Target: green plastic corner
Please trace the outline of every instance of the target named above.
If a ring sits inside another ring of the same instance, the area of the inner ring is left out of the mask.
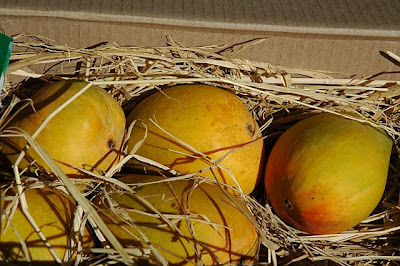
[[[6,35],[0,33],[0,95],[3,88],[6,71],[8,66],[9,60],[11,54],[13,42],[12,38]],[[0,103],[0,108],[1,106],[1,101]]]

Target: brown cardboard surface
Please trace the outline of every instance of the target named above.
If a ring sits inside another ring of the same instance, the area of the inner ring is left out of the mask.
[[[116,42],[122,45],[153,46],[165,45],[166,35],[186,45],[232,44],[255,38],[271,37],[264,42],[242,52],[240,56],[259,61],[266,61],[276,65],[341,72],[349,74],[372,75],[378,72],[396,72],[400,68],[380,55],[380,51],[391,51],[400,55],[400,0],[342,0],[334,1],[312,0],[297,1],[293,0],[215,0],[152,0],[132,1],[116,0],[112,1],[102,0],[93,1],[85,0],[50,0],[30,1],[0,0],[0,22],[5,34],[25,33],[45,36],[61,43],[76,47],[86,47],[103,41]],[[391,78],[399,78],[399,75],[392,75]]]

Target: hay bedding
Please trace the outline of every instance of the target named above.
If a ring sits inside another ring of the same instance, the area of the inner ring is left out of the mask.
[[[240,97],[257,120],[264,135],[267,148],[271,147],[279,135],[296,121],[312,114],[322,112],[336,113],[341,112],[353,113],[352,118],[385,129],[394,140],[395,146],[391,161],[389,179],[383,199],[372,215],[355,228],[344,233],[332,235],[309,235],[298,231],[282,222],[265,202],[265,196],[262,184],[249,196],[241,195],[254,216],[263,239],[260,250],[260,264],[303,264],[333,262],[340,265],[378,264],[387,265],[391,263],[397,265],[400,260],[400,246],[399,141],[400,128],[399,119],[400,81],[378,80],[372,78],[356,78],[342,74],[274,66],[268,63],[251,61],[239,58],[236,53],[265,39],[258,39],[230,46],[186,47],[167,37],[167,45],[162,47],[121,47],[116,44],[103,43],[89,48],[76,49],[56,43],[43,37],[19,35],[15,37],[15,51],[11,57],[8,79],[3,92],[3,101],[7,104],[2,110],[0,125],[1,137],[24,133],[5,130],[7,121],[18,107],[29,102],[18,100],[27,98],[39,87],[50,80],[69,79],[83,79],[103,87],[128,111],[149,92],[170,85],[186,83],[202,83],[218,86],[233,91]],[[150,250],[124,250],[101,221],[92,206],[76,188],[80,181],[68,179],[36,143],[32,137],[24,135],[35,149],[47,159],[57,179],[48,179],[49,174],[39,172],[23,184],[25,188],[31,186],[52,186],[68,192],[79,204],[77,215],[85,211],[84,222],[88,218],[100,241],[108,240],[108,249],[96,248],[86,252],[96,255],[89,260],[91,264],[107,264],[132,261],[129,254],[146,258]],[[115,188],[131,189],[114,179],[107,179],[120,171],[124,159],[118,166],[103,175],[88,172],[88,180],[93,181],[93,190],[105,182],[112,183]],[[12,178],[15,184],[21,184],[21,173],[14,167],[14,173],[2,172],[3,178]],[[164,171],[169,169],[155,162],[147,161]],[[389,52],[393,60],[399,60],[398,56]],[[86,255],[77,258],[83,262],[87,260]],[[82,219],[76,219],[79,224]]]

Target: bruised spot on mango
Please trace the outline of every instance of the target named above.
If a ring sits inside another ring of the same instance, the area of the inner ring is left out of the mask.
[[[254,137],[253,136],[255,132],[254,133],[254,128],[252,124],[248,123],[246,125],[247,134],[248,133],[250,137]]]
[[[107,143],[108,148],[111,150],[115,148],[116,146],[116,141],[113,139],[109,139]]]
[[[290,210],[294,209],[293,208],[293,205],[292,204],[288,199],[284,199],[283,201],[285,206]]]

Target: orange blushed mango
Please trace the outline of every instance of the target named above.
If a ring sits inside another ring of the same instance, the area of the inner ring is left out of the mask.
[[[389,162],[391,153],[392,141],[385,133],[371,126],[348,119],[330,114],[319,114],[301,121],[282,134],[273,148],[267,162],[265,177],[265,186],[269,200],[277,214],[286,222],[301,230],[315,234],[321,234],[336,233],[347,230],[359,223],[371,213],[379,202],[383,194],[387,178]]]

